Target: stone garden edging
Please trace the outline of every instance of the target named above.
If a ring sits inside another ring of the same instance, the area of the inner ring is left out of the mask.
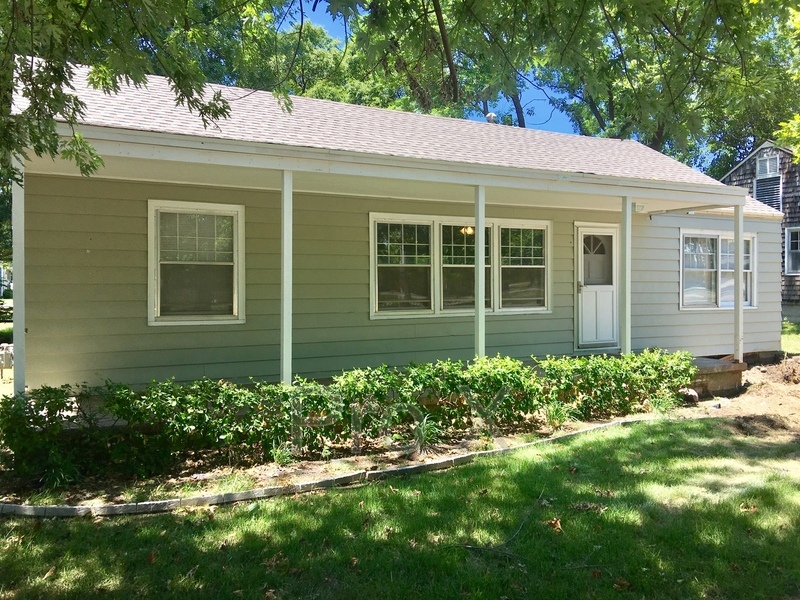
[[[515,446],[468,453],[455,457],[419,464],[372,471],[362,470],[331,478],[298,484],[260,488],[243,491],[146,502],[89,506],[79,506],[62,505],[48,506],[0,503],[0,516],[19,516],[39,518],[64,518],[94,516],[108,516],[162,513],[185,507],[215,506],[250,500],[256,500],[302,493],[388,478],[442,470],[472,462],[477,458],[500,455],[589,432],[649,419],[617,420],[592,426],[588,428]]]

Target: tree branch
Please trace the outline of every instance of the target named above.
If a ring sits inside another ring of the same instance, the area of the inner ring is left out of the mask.
[[[453,102],[458,102],[459,98],[459,92],[456,68],[454,61],[446,28],[444,21],[440,0],[433,0],[434,11],[436,16],[446,58],[450,75],[450,82],[452,93]]]

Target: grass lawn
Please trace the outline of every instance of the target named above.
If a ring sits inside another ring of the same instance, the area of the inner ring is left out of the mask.
[[[789,354],[800,354],[800,324],[784,319],[782,322],[782,336],[781,341],[782,351]]]
[[[216,509],[138,517],[41,521],[0,518],[0,598],[82,598],[99,595],[127,598],[595,598],[791,598],[800,596],[800,489],[796,440],[773,442],[743,434],[717,420],[686,421],[661,420],[605,430],[477,462],[442,473],[384,481],[359,487]]]

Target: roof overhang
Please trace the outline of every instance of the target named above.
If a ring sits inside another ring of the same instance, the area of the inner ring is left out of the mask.
[[[728,207],[745,204],[747,190],[723,185],[706,185],[627,178],[614,178],[590,174],[519,169],[303,147],[256,143],[82,125],[79,130],[104,159],[105,165],[96,175],[104,178],[276,190],[281,188],[281,170],[295,172],[294,189],[298,192],[460,202],[474,202],[474,186],[485,185],[487,204],[621,211],[621,197],[631,197],[638,212],[648,213],[697,208]],[[29,173],[77,175],[77,169],[68,161],[33,158],[25,167]],[[61,125],[60,134],[70,135],[69,127]]]

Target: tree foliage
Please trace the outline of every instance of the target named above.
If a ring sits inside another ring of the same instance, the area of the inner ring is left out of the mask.
[[[792,81],[796,88],[800,88],[800,10],[791,9],[789,23],[787,30],[787,36],[789,40],[789,51],[793,59],[791,66],[788,70],[788,78]],[[800,106],[798,106],[800,94],[795,94],[794,114],[784,122],[782,122],[778,138],[781,144],[795,149],[795,158],[800,161],[800,154],[797,150],[800,146]]]

